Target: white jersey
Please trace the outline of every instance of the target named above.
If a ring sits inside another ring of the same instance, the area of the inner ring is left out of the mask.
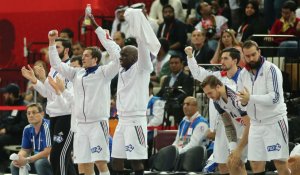
[[[150,74],[153,70],[153,67],[150,56],[150,52],[143,42],[136,41],[138,42],[138,59],[136,63],[131,66],[128,70],[121,68],[119,72],[118,82],[117,95],[117,110],[119,117],[130,116],[146,116],[147,106],[149,99],[149,93],[148,89],[150,78]]]
[[[59,102],[60,98],[57,96],[55,91],[49,83],[48,78],[44,81],[44,83],[38,80],[36,84],[33,86],[36,91],[42,96],[46,98],[47,98],[46,112],[50,117],[54,117],[66,115],[70,115],[71,113],[71,103],[70,101],[66,101],[67,105],[65,106],[61,106]],[[51,66],[50,72],[47,74],[54,79],[57,77],[64,80],[65,82],[65,91],[67,91],[71,93],[73,93],[73,84],[67,79],[66,79],[60,74],[52,67]],[[70,62],[71,61],[67,61],[65,64],[69,66]],[[60,60],[59,56],[58,59]]]
[[[247,112],[251,120],[251,124],[268,124],[275,123],[287,115],[286,106],[284,101],[283,90],[283,80],[281,72],[277,66],[261,57],[261,65],[257,72],[254,76],[246,67],[242,70],[238,79],[238,90],[242,92],[245,88],[249,89],[250,97],[247,107]]]
[[[233,90],[226,86],[225,85],[227,97],[227,103],[221,98],[218,100],[214,101],[214,104],[219,114],[223,114],[223,113],[227,112],[232,118],[233,123],[236,129],[237,136],[240,140],[241,139],[244,127],[244,125],[242,122],[242,117],[246,116],[247,114],[247,113],[238,103],[237,95],[236,94]]]
[[[202,82],[207,76],[212,75],[216,76],[223,84],[229,87],[234,90],[238,89],[237,88],[237,81],[240,71],[240,70],[237,71],[235,75],[231,78],[228,78],[226,72],[224,71],[213,71],[207,70],[200,66],[199,67],[196,60],[193,56],[193,58],[188,58],[188,66],[194,78]],[[209,110],[210,122],[210,127],[211,129],[215,129],[217,127],[214,125],[220,122],[212,121],[211,117],[212,118],[215,120],[219,118],[220,119],[219,117],[215,117],[215,116],[217,113],[214,107],[211,107]],[[213,104],[212,100],[210,100],[210,106]]]
[[[94,122],[102,120],[106,120],[109,116],[110,102],[110,87],[111,79],[114,78],[118,71],[119,65],[120,52],[120,48],[109,36],[100,26],[95,31],[101,43],[105,48],[109,54],[112,60],[108,65],[90,67],[85,69],[83,68],[75,68],[71,67],[64,63],[59,59],[57,51],[55,46],[49,46],[49,52],[50,64],[60,73],[71,81],[73,82],[74,90],[74,110],[72,113],[79,123]]]

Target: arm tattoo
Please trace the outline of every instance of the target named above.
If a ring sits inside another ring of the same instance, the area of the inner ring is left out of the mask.
[[[222,114],[222,118],[224,125],[227,138],[229,142],[237,142],[237,138],[236,129],[233,123],[230,115],[226,112]]]

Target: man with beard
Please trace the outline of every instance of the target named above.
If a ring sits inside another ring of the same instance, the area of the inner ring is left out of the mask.
[[[22,131],[25,126],[27,123],[26,113],[23,111],[17,110],[2,111],[1,113],[0,120],[0,172],[5,170],[1,168],[6,168],[8,162],[4,161],[8,160],[8,156],[4,150],[3,147],[7,145],[12,145],[19,144],[21,141],[22,135]],[[4,104],[8,106],[23,106],[25,105],[23,100],[19,94],[19,87],[17,84],[11,83],[5,87],[0,89],[0,92],[3,93],[4,100]]]
[[[58,100],[58,96],[56,95],[55,91],[49,83],[49,79],[45,77],[45,81],[43,83],[42,79],[38,80],[35,75],[36,73],[29,65],[27,70],[26,66],[21,69],[22,75],[27,79],[34,85],[34,89],[38,91],[42,96],[47,98],[46,112],[50,117],[50,132],[52,140],[52,147],[50,155],[50,160],[54,175],[61,175],[65,174],[70,175],[76,174],[76,172],[72,162],[71,156],[73,133],[70,129],[71,121],[71,104],[66,108],[61,106]],[[57,38],[55,41],[57,51],[61,60],[69,65],[70,63],[69,58],[71,51],[71,44],[70,40],[61,38]],[[73,93],[73,86],[71,82],[60,75],[52,66],[48,75],[55,80],[57,76],[65,81],[66,91],[69,91],[69,93]],[[71,103],[70,100],[66,102]]]
[[[289,156],[287,112],[286,105],[284,102],[283,89],[283,80],[281,72],[278,67],[264,58],[260,53],[261,53],[256,42],[249,40],[244,43],[242,49],[245,57],[246,65],[244,69],[242,70],[238,79],[238,96],[240,97],[240,101],[242,105],[246,106],[248,114],[250,118],[250,126],[248,144],[248,158],[250,162],[252,170],[256,175],[264,175],[266,162],[273,160],[274,163],[279,175],[289,175],[290,173],[287,167],[287,163],[286,162]]]
[[[237,81],[241,69],[237,66],[239,62],[240,58],[240,53],[238,49],[232,48],[227,48],[222,51],[221,56],[222,71],[215,71],[215,72],[207,70],[202,67],[197,65],[197,62],[194,56],[192,47],[189,46],[185,48],[185,52],[187,56],[188,60],[188,66],[194,78],[202,82],[207,76],[211,75],[215,75],[225,85],[236,91]],[[210,129],[207,137],[211,139],[215,139],[214,152],[214,160],[218,163],[218,167],[221,174],[225,174],[228,173],[228,169],[226,165],[227,161],[227,157],[229,156],[229,146],[226,139],[225,130],[224,125],[216,109],[215,108],[212,100],[210,100],[209,116],[210,118]]]
[[[113,38],[114,38],[115,32],[119,31],[125,34],[126,37],[125,38],[129,37],[127,36],[129,31],[128,32],[129,28],[129,25],[127,21],[126,21],[124,16],[125,10],[129,7],[127,6],[123,6],[121,5],[117,7],[115,11],[115,18],[112,25],[111,36]]]
[[[186,32],[187,34],[186,26],[185,24],[175,18],[174,12],[174,8],[170,5],[165,5],[162,10],[164,21],[159,27],[157,34],[158,39],[159,38],[164,38],[168,41],[170,46],[169,48],[169,52],[171,55],[176,54],[182,55],[182,51],[184,48],[187,39]]]

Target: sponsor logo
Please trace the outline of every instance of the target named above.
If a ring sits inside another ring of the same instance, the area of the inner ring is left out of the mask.
[[[102,149],[99,144],[98,146],[94,147],[91,148],[91,153],[97,153],[95,152],[99,153],[103,150]]]
[[[277,144],[268,146],[267,147],[268,152],[276,151],[280,151],[281,147],[281,146],[278,142]]]
[[[54,135],[53,137],[53,141],[59,143],[63,142],[64,140],[62,136],[64,135],[63,132],[59,132],[61,133],[58,133],[58,135]]]
[[[131,152],[134,148],[130,143],[129,145],[125,146],[125,151],[127,151]]]

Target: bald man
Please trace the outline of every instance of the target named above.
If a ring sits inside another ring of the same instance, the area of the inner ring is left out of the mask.
[[[183,105],[183,109],[185,116],[181,122],[180,121],[179,127],[176,138],[173,144],[175,146],[179,149],[179,153],[181,154],[185,152],[189,149],[193,147],[202,145],[206,147],[208,143],[207,138],[206,140],[207,132],[208,128],[209,128],[207,120],[199,114],[198,109],[198,104],[196,98],[192,97],[193,96],[189,96],[185,98]]]
[[[130,160],[132,168],[136,175],[142,175],[144,171],[143,160],[148,158],[147,151],[147,119],[146,114],[149,97],[148,87],[150,80],[150,74],[153,70],[153,67],[150,56],[150,52],[147,46],[137,36],[138,48],[137,47],[130,45],[123,47],[120,53],[120,63],[121,67],[119,71],[117,94],[117,108],[119,119],[119,121],[114,134],[112,150],[113,164],[113,170],[119,175],[125,174],[123,173],[124,166],[124,159]]]

